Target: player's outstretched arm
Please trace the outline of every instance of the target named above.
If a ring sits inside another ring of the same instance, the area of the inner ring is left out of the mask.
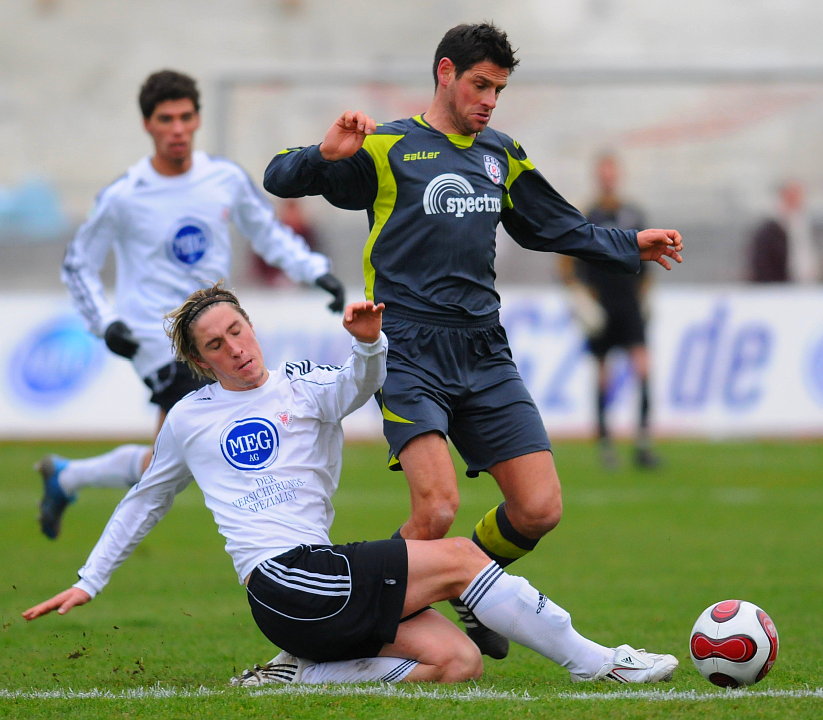
[[[380,331],[382,327],[382,314],[385,307],[384,303],[375,304],[367,300],[352,303],[346,306],[343,317],[343,326],[358,341],[366,343],[375,342],[380,336]]]
[[[23,618],[30,621],[47,614],[55,610],[62,615],[66,613],[74,607],[88,603],[92,598],[86,591],[76,587],[71,587],[66,590],[41,603],[30,608],[22,613]]]
[[[329,129],[319,147],[319,151],[325,160],[334,161],[353,156],[362,146],[366,135],[374,133],[377,124],[371,117],[360,111],[346,111],[339,117]]]
[[[637,232],[637,239],[641,260],[657,262],[667,270],[672,269],[667,257],[679,263],[683,262],[680,253],[684,249],[681,234],[675,229],[649,229]]]

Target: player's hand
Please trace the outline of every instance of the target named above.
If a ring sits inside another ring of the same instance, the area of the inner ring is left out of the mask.
[[[71,587],[66,590],[43,602],[30,608],[22,613],[23,618],[30,621],[56,610],[61,616],[76,606],[86,604],[91,600],[91,596],[85,591],[76,587]]]
[[[326,273],[315,280],[315,284],[319,287],[328,292],[333,296],[333,300],[326,306],[333,312],[341,312],[345,304],[345,293],[343,285],[338,278],[330,273]]]
[[[380,336],[380,331],[382,327],[382,314],[385,307],[384,303],[375,304],[367,300],[350,303],[344,310],[343,321],[344,328],[356,339],[361,342],[368,343],[375,342]]]
[[[648,229],[637,232],[637,239],[641,260],[657,262],[667,270],[671,270],[671,265],[667,258],[671,258],[679,263],[683,262],[680,253],[683,248],[682,236],[677,230],[669,229]]]
[[[107,346],[112,352],[128,359],[132,359],[139,349],[139,343],[134,337],[129,327],[123,321],[117,320],[108,325],[104,333],[104,339]]]
[[[345,111],[329,129],[319,147],[321,155],[325,160],[334,161],[353,156],[362,146],[366,135],[374,133],[376,129],[376,123],[371,117],[360,111]]]

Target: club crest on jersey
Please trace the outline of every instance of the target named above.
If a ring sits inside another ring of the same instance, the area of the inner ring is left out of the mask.
[[[178,263],[189,267],[198,263],[204,256],[211,246],[211,234],[207,225],[201,221],[191,218],[183,218],[168,241],[168,253],[171,258]]]
[[[484,155],[484,165],[487,174],[494,184],[500,184],[502,177],[501,168],[498,159],[490,155]]]
[[[276,416],[282,426],[287,427],[291,424],[292,418],[291,412],[287,410],[285,411],[279,412]]]
[[[253,417],[235,421],[223,430],[220,440],[221,450],[225,459],[232,467],[242,470],[259,470],[267,467],[272,464],[278,455],[279,447],[279,436],[274,424],[265,418]]]

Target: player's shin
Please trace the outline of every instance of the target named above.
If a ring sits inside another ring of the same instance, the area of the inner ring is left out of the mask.
[[[505,567],[533,550],[538,543],[538,539],[529,538],[523,535],[514,528],[505,511],[505,503],[501,503],[487,513],[476,525],[472,538],[473,542],[481,548],[487,556],[494,561],[501,567]]]
[[[146,455],[152,450],[150,446],[127,444],[95,457],[71,460],[60,475],[60,486],[68,496],[85,487],[104,487],[127,488],[137,483],[141,476]]]
[[[459,598],[484,625],[556,662],[574,674],[589,676],[597,672],[612,655],[612,650],[585,638],[572,627],[570,615],[535,588],[524,578],[507,574],[496,563],[491,562],[476,576]]]

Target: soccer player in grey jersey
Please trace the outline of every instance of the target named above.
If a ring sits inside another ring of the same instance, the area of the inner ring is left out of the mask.
[[[232,261],[231,224],[236,226],[265,261],[284,270],[293,281],[318,286],[334,295],[329,309],[340,312],[344,303],[342,284],[331,274],[329,258],[310,250],[303,238],[276,220],[270,203],[242,169],[229,160],[193,150],[194,136],[200,126],[200,94],[193,78],[168,69],[148,76],[138,96],[145,129],[154,144],[154,154],[143,158],[99,194],[93,211],[69,245],[62,265],[62,278],[90,331],[103,338],[111,351],[130,360],[137,374],[152,391],[151,402],[158,407],[158,429],[171,405],[204,382],[192,376],[184,364],[175,362],[162,325],[163,316],[182,302],[194,289],[230,276]],[[52,539],[58,537],[65,509],[82,487],[129,487],[137,481],[151,457],[151,447],[129,444],[94,458],[71,460],[50,454],[38,463],[45,490],[39,509],[42,532]],[[115,302],[108,301],[100,274],[110,251],[116,259]]]
[[[73,586],[22,613],[30,621],[56,610],[60,615],[88,602],[105,587],[112,574],[170,508],[176,495],[194,479],[224,538],[240,583],[245,585],[251,612],[262,633],[283,651],[268,664],[243,673],[233,684],[254,685],[266,682],[461,681],[479,677],[483,668],[478,646],[429,604],[458,597],[488,626],[569,669],[573,681],[655,682],[670,678],[678,663],[673,656],[636,650],[627,645],[609,649],[582,636],[572,627],[569,614],[521,578],[507,574],[466,537],[429,541],[394,539],[331,545],[329,535],[334,513],[332,498],[340,478],[343,436],[341,419],[365,403],[385,379],[387,340],[381,329],[382,304],[363,301],[348,305],[342,322],[352,337],[352,354],[343,366],[318,365],[305,361],[268,370],[249,319],[234,294],[217,285],[194,293],[171,316],[170,334],[178,354],[195,372],[215,381],[182,399],[171,409],[157,439],[151,466],[117,507]]]
[[[419,116],[379,125],[363,111],[347,111],[338,118],[319,145],[284,150],[273,157],[265,173],[264,187],[281,198],[320,194],[337,207],[367,211],[370,230],[363,256],[366,296],[387,306],[383,328],[390,340],[387,380],[379,395],[392,468],[404,470],[411,494],[411,515],[398,532],[404,538],[435,539],[447,534],[459,505],[457,478],[447,443],[449,437],[467,464],[467,475],[490,472],[505,498],[476,524],[474,539],[490,558],[504,566],[528,553],[561,520],[562,504],[560,483],[543,421],[515,366],[498,314],[500,303],[494,284],[495,237],[499,223],[524,248],[572,255],[620,272],[637,272],[641,260],[657,262],[669,270],[671,260],[681,262],[681,233],[670,229],[627,230],[594,226],[562,197],[535,168],[520,144],[488,123],[517,60],[505,34],[491,24],[457,26],[446,33],[436,50],[433,67],[435,91],[431,105]],[[455,605],[471,636],[490,657],[505,657],[506,640],[486,631],[464,607]]]

